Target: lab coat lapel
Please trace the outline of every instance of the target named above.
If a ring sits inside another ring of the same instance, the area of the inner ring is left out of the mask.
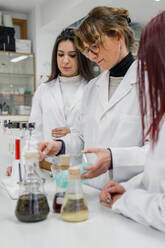
[[[136,85],[136,74],[137,66],[137,62],[135,61],[131,66],[124,77],[121,81],[118,87],[112,96],[110,100],[108,105],[109,105],[106,111],[110,109],[124,97],[129,93],[132,88],[135,83]]]
[[[79,99],[82,99],[83,91],[83,89],[85,85],[85,83],[84,83],[80,84],[80,85],[77,90],[74,97],[72,104],[70,108],[70,111],[74,108],[77,103],[78,103]]]
[[[132,83],[131,85],[129,81],[128,83],[128,79],[126,82],[125,79],[122,79],[122,82],[121,80],[120,84],[112,96],[110,100],[107,108],[106,111],[110,109],[128,94],[132,87]]]
[[[103,109],[104,109],[100,116],[100,118],[108,111],[116,104],[121,101],[121,99],[127,95],[132,88],[133,84],[137,83],[136,82],[136,62],[134,62],[134,63],[130,68],[127,73],[124,77],[120,84],[114,93],[109,102],[108,101],[108,96],[109,78],[109,71],[106,71],[102,73],[102,77],[99,78],[98,82],[96,82],[98,92],[99,96],[100,103],[103,105]]]
[[[98,99],[101,104],[102,105],[104,110],[107,108],[108,102],[108,94],[109,78],[109,71],[104,71],[106,72],[103,72],[96,83],[96,85],[98,93],[99,99]]]
[[[53,96],[56,103],[58,107],[59,108],[57,108],[59,112],[59,116],[65,120],[64,109],[64,105],[62,97],[61,89],[58,77],[55,81],[54,83],[53,81],[53,88],[50,88],[51,93]]]

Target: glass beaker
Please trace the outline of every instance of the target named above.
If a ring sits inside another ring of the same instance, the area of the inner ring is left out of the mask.
[[[45,182],[40,178],[40,177],[36,170],[35,171],[36,156],[35,152],[27,151],[26,154],[28,159],[26,159],[25,170],[25,174],[23,182],[20,183],[20,194],[19,198],[17,202],[15,213],[18,220],[25,222],[35,222],[40,221],[46,219],[47,216],[49,212],[49,207],[46,195],[44,191],[43,183]]]
[[[51,170],[53,175],[54,181],[55,179],[56,188],[55,192],[56,192],[54,196],[53,203],[53,209],[54,213],[60,213],[63,202],[63,198],[64,199],[66,185],[67,183],[63,176],[63,172],[60,167],[60,166],[55,165],[51,165]]]
[[[52,174],[56,184],[56,192],[54,196],[53,205],[53,209],[55,213],[60,213],[63,202],[64,197],[65,193],[65,190],[68,184],[68,170],[70,163],[70,157],[67,153],[66,155],[61,155],[59,161],[59,165],[53,164],[51,167]]]
[[[83,193],[82,187],[80,181],[80,168],[78,167],[71,167],[73,168],[69,168],[69,180],[67,189],[65,195],[61,211],[61,216],[64,221],[73,222],[79,222],[84,221],[88,219],[88,209],[86,200]]]

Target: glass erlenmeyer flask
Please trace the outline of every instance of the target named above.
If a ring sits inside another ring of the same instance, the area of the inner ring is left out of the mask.
[[[25,174],[24,179],[22,183],[20,183],[20,194],[19,198],[17,202],[15,213],[18,220],[25,222],[35,222],[40,221],[46,219],[47,216],[49,212],[49,207],[46,195],[45,196],[43,185],[43,181],[40,177],[35,168],[38,161],[38,151],[26,151],[25,154]]]
[[[88,209],[86,200],[83,193],[82,186],[80,182],[80,168],[78,167],[71,167],[73,168],[69,168],[69,180],[67,189],[65,195],[61,211],[61,216],[64,221],[75,222],[79,222],[84,221],[88,219]]]

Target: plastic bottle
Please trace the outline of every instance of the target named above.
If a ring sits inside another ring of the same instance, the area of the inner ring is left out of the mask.
[[[2,106],[2,114],[5,115],[9,114],[9,107],[6,103],[5,101]]]
[[[0,104],[0,116],[2,113],[2,104]]]

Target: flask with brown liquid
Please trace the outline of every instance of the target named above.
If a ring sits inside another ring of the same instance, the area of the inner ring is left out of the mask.
[[[61,216],[64,221],[73,222],[79,222],[84,221],[88,219],[88,209],[86,200],[83,193],[82,187],[80,181],[80,168],[78,167],[71,167],[73,168],[69,168],[69,180],[67,190],[65,194],[65,195],[61,211]]]
[[[25,174],[23,182],[20,183],[20,195],[17,203],[15,212],[17,219],[23,222],[35,222],[40,221],[46,219],[47,216],[49,212],[49,207],[46,195],[45,195],[43,187],[43,181],[37,172],[35,168],[38,160],[38,151],[27,151],[25,154],[26,165],[25,166]]]

